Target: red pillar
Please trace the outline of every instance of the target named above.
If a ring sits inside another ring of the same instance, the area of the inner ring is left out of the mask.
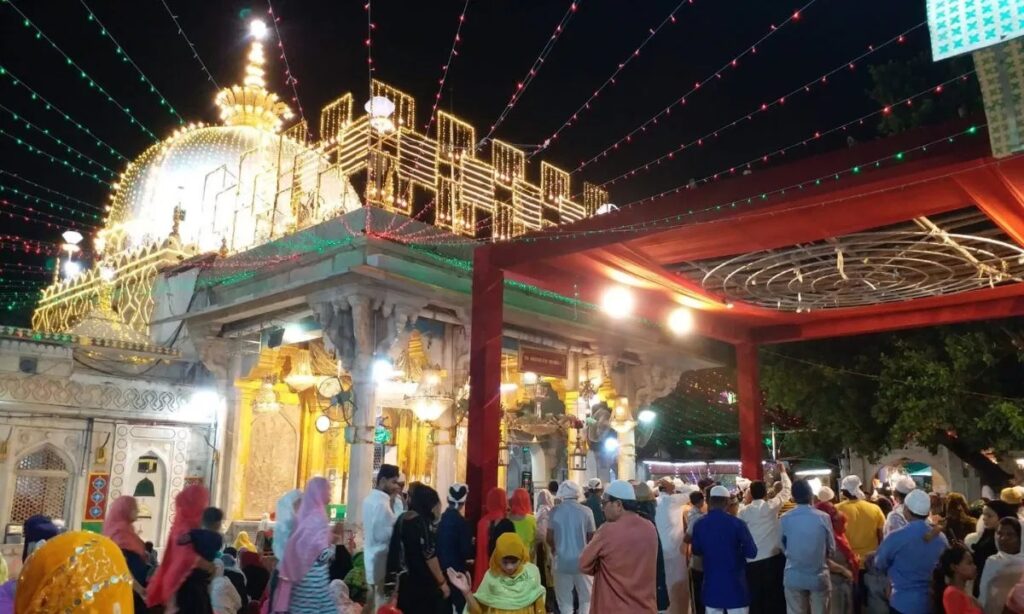
[[[497,485],[498,452],[500,438],[501,401],[500,397],[501,357],[503,322],[503,292],[504,272],[490,263],[490,248],[485,246],[475,249],[473,260],[470,359],[470,390],[468,414],[467,479],[469,490],[467,515],[473,522],[480,517],[484,497],[489,490]]]
[[[735,346],[737,369],[739,414],[740,452],[743,477],[754,480],[763,479],[762,451],[762,411],[761,402],[762,396],[759,383],[758,345],[751,343],[743,343]]]

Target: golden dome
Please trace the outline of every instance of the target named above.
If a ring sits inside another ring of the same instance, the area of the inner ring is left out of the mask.
[[[96,252],[109,253],[166,241],[177,223],[177,235],[182,247],[214,252],[224,247],[237,252],[293,231],[297,225],[318,222],[362,206],[359,197],[347,179],[317,150],[278,132],[282,119],[292,116],[289,107],[265,89],[262,79],[263,45],[253,41],[243,84],[221,90],[216,99],[224,126],[189,125],[149,148],[129,165],[112,191],[112,201],[106,227],[97,237]]]

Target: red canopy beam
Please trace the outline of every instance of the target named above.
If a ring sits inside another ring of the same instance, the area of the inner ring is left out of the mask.
[[[500,397],[501,355],[503,327],[504,272],[491,264],[490,246],[476,248],[473,259],[470,346],[470,378],[471,382],[468,411],[467,464],[468,499],[467,516],[473,521],[479,518],[485,494],[497,485],[498,453],[500,442],[501,401]]]
[[[744,478],[758,480],[763,479],[762,448],[762,394],[759,384],[758,346],[752,343],[743,343],[735,347],[737,370],[741,472]]]

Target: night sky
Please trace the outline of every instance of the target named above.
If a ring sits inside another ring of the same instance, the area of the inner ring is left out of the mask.
[[[604,181],[746,114],[925,20],[924,0],[807,0],[577,0],[578,7],[538,73],[495,136],[511,143],[536,144],[551,136],[674,9],[676,20],[661,30],[542,157],[570,171],[668,105],[803,7],[800,16],[688,98],[687,103],[615,153],[575,174],[572,180]],[[18,8],[106,90],[161,138],[173,130],[176,120],[139,79],[138,72],[120,57],[81,2],[74,0],[16,0],[0,3],[0,65],[131,159],[152,142],[29,28],[11,4]],[[893,45],[815,88],[652,171],[611,187],[612,202],[625,203],[704,176],[836,126],[879,107],[865,92],[871,87],[866,65],[911,57],[928,49],[927,28],[919,28],[901,45]],[[486,133],[571,4],[562,0],[469,0],[460,42],[443,90],[442,105]],[[367,15],[362,1],[278,0],[272,2],[305,116],[316,127],[320,107],[346,92],[354,92],[360,108],[367,98]],[[186,120],[215,122],[214,89],[160,0],[84,0],[129,56]],[[374,76],[417,97],[420,125],[424,124],[466,0],[372,0]],[[241,81],[248,18],[266,16],[266,3],[165,0],[221,87]],[[106,187],[70,174],[0,134],[0,168],[101,207],[106,201]],[[0,77],[0,103],[118,173],[123,165],[5,76]],[[0,108],[0,129],[58,157],[69,155],[43,135],[14,122],[8,112]],[[56,241],[62,228],[12,220],[2,216],[3,233]],[[271,37],[267,66],[269,86],[287,101],[293,96]],[[0,173],[0,183],[68,205],[63,199]],[[3,251],[0,261],[42,265],[45,259]],[[836,135],[815,144],[818,150],[845,146],[845,135]],[[855,129],[858,140],[875,138],[874,123]],[[0,294],[15,290],[6,280],[17,277],[6,270]],[[10,203],[28,204],[6,191],[0,195]],[[0,321],[21,321],[26,312],[15,312]],[[537,179],[536,161],[527,176]]]

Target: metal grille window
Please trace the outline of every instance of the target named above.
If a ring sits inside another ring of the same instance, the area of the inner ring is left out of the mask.
[[[22,523],[33,515],[41,514],[54,518],[65,518],[70,474],[66,463],[54,449],[47,446],[20,459],[17,465],[13,502],[10,522],[15,523]]]

